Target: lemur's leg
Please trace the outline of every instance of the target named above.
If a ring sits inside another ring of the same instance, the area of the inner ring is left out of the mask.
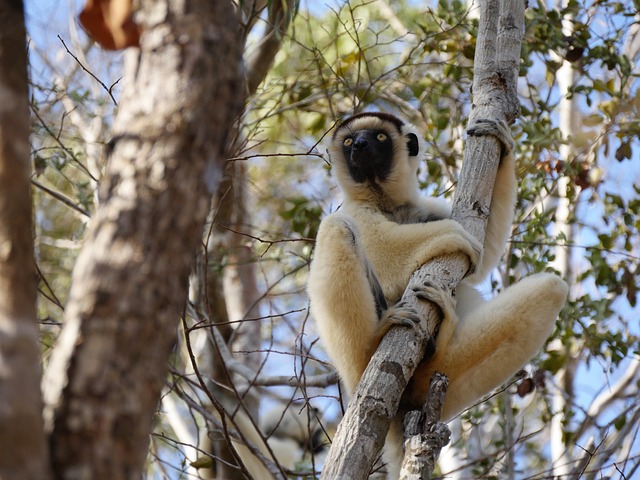
[[[398,305],[388,309],[382,289],[366,256],[357,226],[350,218],[338,212],[325,218],[322,222],[318,233],[315,253],[308,281],[308,290],[311,302],[311,310],[316,322],[323,344],[349,391],[354,389],[384,333],[393,325],[413,326],[420,321],[415,311],[405,305]]]
[[[368,355],[380,315],[385,309],[384,297],[375,282],[371,284],[372,271],[365,256],[357,227],[350,218],[335,212],[322,221],[317,235],[315,252],[308,280],[308,288],[311,310],[324,347],[349,391],[354,389],[369,360]]]
[[[568,288],[565,282],[556,275],[544,273],[530,276],[511,286],[490,301],[469,309],[468,314],[460,318],[455,332],[442,357],[431,365],[431,369],[445,373],[449,378],[449,386],[444,405],[443,419],[447,420],[504,382],[536,354],[552,332],[555,321],[567,297]],[[466,298],[458,298],[461,304]]]
[[[502,146],[502,152],[501,156],[504,157],[512,151],[514,146],[514,142],[508,125],[504,121],[496,119],[481,118],[474,120],[473,124],[467,129],[467,135],[472,136],[494,136],[499,140]]]

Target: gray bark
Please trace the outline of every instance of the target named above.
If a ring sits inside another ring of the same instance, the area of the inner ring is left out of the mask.
[[[114,128],[113,148],[100,192],[101,204],[93,219],[74,271],[64,327],[45,376],[46,421],[51,433],[53,463],[57,477],[69,479],[140,479],[148,448],[148,438],[180,316],[186,298],[188,277],[211,197],[222,177],[225,151],[242,104],[242,34],[230,2],[164,0],[143,0],[136,18],[143,28],[139,49],[127,52],[123,95]]]
[[[43,426],[40,381],[41,376],[36,308],[36,277],[32,235],[29,148],[29,118],[26,39],[22,0],[6,1],[0,2],[0,399],[0,478],[20,480],[49,478],[49,462]]]
[[[427,263],[414,274],[401,300],[413,305],[423,318],[421,335],[412,329],[394,328],[383,338],[352,397],[344,417],[338,428],[326,461],[322,478],[334,480],[354,480],[366,478],[382,446],[391,421],[396,414],[402,394],[417,365],[423,359],[427,339],[437,331],[440,320],[438,310],[432,304],[416,300],[412,287],[427,280],[441,284],[451,292],[468,271],[470,262],[463,254],[450,254]],[[480,2],[480,25],[474,62],[473,103],[469,123],[473,124],[479,117],[513,123],[519,111],[516,88],[525,5],[523,0],[501,0],[485,0]],[[500,157],[501,145],[497,138],[469,136],[466,143],[462,168],[454,200],[452,217],[482,242],[484,236],[493,187]]]
[[[413,480],[430,479],[442,448],[448,444],[450,437],[450,432],[446,424],[439,421],[441,416],[448,384],[447,376],[437,372],[432,377],[429,391],[422,411],[410,411],[405,416],[403,424],[405,440],[405,453],[400,474],[402,480]]]

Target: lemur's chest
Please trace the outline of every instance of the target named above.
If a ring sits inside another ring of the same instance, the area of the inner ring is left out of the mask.
[[[377,210],[370,208],[352,208],[344,210],[355,222],[359,231],[359,235],[366,257],[383,289],[388,304],[394,303],[402,293],[408,282],[414,267],[408,266],[411,262],[410,255],[403,255],[403,247],[397,242],[398,236],[397,229],[402,226],[389,220],[384,214]]]

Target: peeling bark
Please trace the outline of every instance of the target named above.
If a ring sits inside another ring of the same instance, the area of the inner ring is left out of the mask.
[[[413,480],[430,479],[442,448],[448,444],[450,439],[450,432],[446,424],[439,421],[441,416],[448,383],[447,377],[441,373],[435,372],[432,377],[429,391],[422,411],[411,411],[406,414],[403,423],[405,442],[405,456],[403,460],[400,476],[403,480]]]

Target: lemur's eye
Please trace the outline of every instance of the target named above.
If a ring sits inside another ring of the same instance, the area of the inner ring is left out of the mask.
[[[346,147],[348,147],[352,145],[353,143],[353,139],[350,137],[348,137],[344,139],[343,144]]]
[[[383,133],[378,133],[376,138],[379,142],[383,142],[387,140],[387,135],[386,135]]]

